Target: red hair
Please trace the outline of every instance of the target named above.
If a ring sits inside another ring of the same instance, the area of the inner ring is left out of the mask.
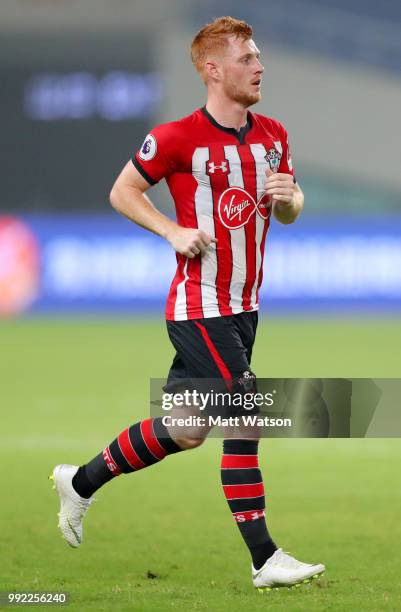
[[[252,37],[253,31],[251,26],[244,21],[228,16],[224,16],[216,19],[211,23],[203,27],[196,35],[191,44],[191,58],[194,65],[198,72],[202,74],[204,70],[204,64],[206,59],[209,54],[222,49],[228,44],[228,37],[232,35],[248,40]]]

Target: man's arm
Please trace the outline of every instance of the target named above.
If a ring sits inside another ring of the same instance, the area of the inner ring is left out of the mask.
[[[116,181],[110,193],[110,202],[115,210],[136,224],[168,240],[174,249],[179,253],[191,258],[205,251],[211,243],[217,240],[209,236],[204,232],[198,229],[184,228],[156,209],[145,192],[151,185],[145,180],[134,166],[132,161],[128,161]]]
[[[289,224],[294,222],[298,217],[303,209],[304,199],[304,195],[298,184],[294,182],[292,174],[274,173],[268,168],[265,186],[266,193],[272,196],[272,210],[275,218],[280,222],[284,224]]]

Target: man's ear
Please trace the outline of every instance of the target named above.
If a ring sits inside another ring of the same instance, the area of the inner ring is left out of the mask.
[[[212,61],[209,61],[205,63],[205,75],[213,80],[220,80],[220,72],[217,63]]]

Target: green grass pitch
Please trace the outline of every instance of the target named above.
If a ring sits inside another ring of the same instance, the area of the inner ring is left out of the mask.
[[[278,544],[302,560],[324,562],[328,568],[322,580],[295,590],[281,590],[262,595],[253,589],[250,579],[250,560],[221,491],[219,469],[221,440],[211,439],[199,449],[176,455],[137,474],[120,477],[99,492],[85,522],[85,542],[79,550],[69,549],[57,531],[57,498],[47,478],[56,462],[81,463],[89,459],[126,426],[148,415],[148,378],[165,376],[173,354],[162,321],[114,320],[59,320],[29,319],[1,323],[1,421],[0,590],[67,591],[70,595],[69,610],[210,611],[240,610],[305,611],[401,610],[400,550],[401,546],[401,445],[398,439],[324,440],[261,440],[261,461],[266,489],[268,525]],[[400,321],[297,321],[262,317],[252,365],[259,376],[401,377],[399,351]]]

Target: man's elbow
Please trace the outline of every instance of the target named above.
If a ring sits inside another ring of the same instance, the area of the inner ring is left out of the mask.
[[[110,192],[109,197],[109,201],[112,207],[118,212],[119,212],[120,208],[120,192],[114,185]]]

